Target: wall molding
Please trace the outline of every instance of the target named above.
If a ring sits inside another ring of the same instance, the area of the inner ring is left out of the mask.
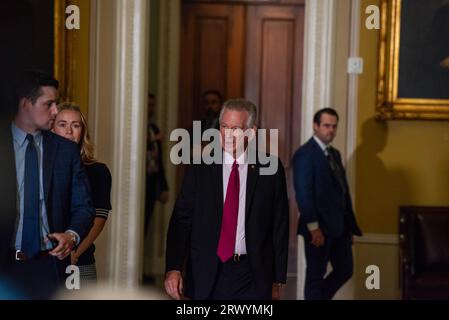
[[[166,136],[163,146],[163,158],[167,181],[169,188],[169,201],[164,206],[157,202],[152,218],[149,233],[150,233],[146,240],[146,245],[150,248],[149,255],[144,258],[149,266],[148,270],[154,275],[164,275],[165,271],[166,234],[168,229],[169,222],[176,198],[176,166],[171,163],[170,158],[170,148],[172,144],[169,140],[170,131],[178,127],[178,113],[179,69],[181,8],[182,6],[181,0],[160,1],[159,16],[159,50],[158,69],[152,72],[158,72],[157,91],[157,107],[161,112],[157,112],[157,122]]]
[[[113,207],[116,214],[112,215],[111,228],[113,237],[109,238],[110,262],[109,273],[114,284],[129,287],[136,287],[141,277],[143,245],[143,233],[135,230],[143,230],[143,217],[145,181],[145,171],[146,137],[147,111],[146,104],[148,73],[149,15],[148,2],[144,0],[116,0],[116,28],[115,51],[116,55],[115,90],[115,97],[113,107],[115,132],[111,142],[115,145],[113,156],[114,161],[113,174],[116,182],[112,194]]]
[[[90,94],[89,122],[93,130],[93,138],[97,148],[97,157],[108,165],[112,176],[112,191],[111,198],[113,213],[108,220],[108,224],[98,242],[98,250],[97,263],[99,267],[99,279],[107,279],[108,284],[123,288],[135,288],[140,284],[143,256],[143,220],[145,180],[146,129],[147,115],[146,101],[147,101],[149,25],[148,0],[95,0],[93,7],[92,39],[90,55],[92,66],[90,76],[92,87]]]
[[[99,97],[98,93],[100,80],[98,76],[100,72],[99,70],[100,66],[98,62],[99,58],[98,57],[99,48],[100,26],[99,12],[101,3],[97,0],[91,0],[90,5],[90,27],[89,38],[90,36],[89,45],[90,49],[89,50],[89,95],[88,118],[88,123],[90,135],[93,141],[97,142],[97,137],[98,127],[97,123],[98,119],[97,114],[97,107],[99,103]]]
[[[301,130],[301,144],[305,143],[313,134],[313,116],[316,111],[331,104],[333,97],[334,64],[335,50],[335,26],[337,10],[336,0],[319,1],[315,0],[306,0],[305,7],[305,27],[303,71],[303,86]],[[306,263],[304,253],[304,241],[302,236],[298,236],[297,257],[297,299],[300,300],[304,299],[303,295],[304,289]]]
[[[399,235],[397,234],[389,234],[371,233],[367,233],[363,235],[365,236],[359,237],[354,237],[354,243],[357,244],[370,244],[389,245],[399,245]]]
[[[313,0],[306,0],[305,9],[305,27],[303,71],[303,84],[301,136],[301,144],[306,142],[313,133],[313,125],[312,121],[314,113],[319,109],[330,105],[333,95],[333,86],[332,84],[334,71],[335,39],[336,0],[319,1]]]
[[[356,177],[356,161],[357,133],[358,87],[358,75],[350,74],[349,73],[348,82],[347,120],[346,137],[347,150],[346,157],[346,169],[348,181],[351,190],[353,191],[352,198],[353,203],[355,203]],[[356,57],[359,55],[360,33],[360,28],[361,26],[360,21],[361,5],[360,0],[351,0],[351,15],[350,40],[349,57]]]

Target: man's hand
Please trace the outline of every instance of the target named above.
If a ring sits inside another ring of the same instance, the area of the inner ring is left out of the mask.
[[[181,299],[183,295],[183,281],[182,276],[180,271],[175,270],[173,271],[166,272],[165,281],[164,283],[166,291],[170,297],[177,300],[181,300]]]
[[[323,246],[325,242],[325,238],[320,228],[310,231],[312,239],[311,242],[311,244],[317,247]]]
[[[163,132],[161,130],[159,133],[154,136],[154,141],[160,141],[162,142],[164,140],[165,136]]]
[[[62,260],[68,256],[72,250],[75,245],[75,243],[73,240],[73,234],[68,232],[64,233],[57,233],[49,234],[48,237],[51,240],[55,240],[58,242],[58,246],[53,249],[53,250],[49,252],[50,255],[55,256],[60,260]]]
[[[280,300],[281,298],[282,285],[277,283],[273,283],[272,288],[272,300]]]

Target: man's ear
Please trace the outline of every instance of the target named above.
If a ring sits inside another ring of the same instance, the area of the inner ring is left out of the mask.
[[[24,97],[20,99],[19,104],[19,110],[26,109],[27,109],[32,105],[32,101],[29,99],[25,97]]]

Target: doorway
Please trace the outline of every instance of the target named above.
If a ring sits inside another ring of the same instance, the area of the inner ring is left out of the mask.
[[[222,93],[225,99],[240,97],[244,97],[254,102],[259,110],[258,128],[278,130],[278,155],[285,167],[290,211],[290,241],[287,285],[284,294],[284,299],[296,299],[297,251],[297,229],[298,213],[294,193],[291,158],[300,145],[301,119],[301,106],[303,62],[305,1],[299,1],[282,2],[257,4],[253,1],[241,1],[234,3],[227,1],[219,1],[212,3],[204,1],[183,1],[181,12],[181,30],[179,100],[179,128],[189,128],[194,120],[200,120],[203,112],[200,106],[201,93],[210,90],[216,90]],[[182,170],[178,170],[178,187],[182,178]]]

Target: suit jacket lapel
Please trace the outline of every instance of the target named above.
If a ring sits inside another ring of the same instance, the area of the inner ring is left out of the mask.
[[[318,158],[321,163],[321,166],[327,170],[329,170],[330,175],[334,178],[336,183],[338,183],[338,178],[337,178],[335,173],[332,169],[326,156],[324,152],[318,144],[314,139],[315,138],[310,138],[311,142],[313,145]]]
[[[57,143],[49,132],[43,131],[43,178],[44,194],[45,202],[48,206],[48,198],[50,190],[53,171],[54,162],[55,160],[57,147]],[[47,215],[48,213],[48,207],[47,208]]]
[[[247,175],[246,195],[245,208],[245,220],[248,221],[247,219],[249,215],[252,201],[254,194],[256,186],[257,181],[259,176],[259,165],[258,160],[256,164],[248,164]]]
[[[213,184],[213,188],[215,197],[214,202],[215,200],[215,206],[218,220],[217,221],[218,228],[220,228],[222,219],[224,198],[223,195],[223,168],[222,164],[213,164],[212,169],[212,175],[211,180]]]
[[[0,174],[1,178],[0,187],[0,192],[2,199],[0,210],[0,252],[10,248],[10,243],[14,230],[14,226],[18,210],[17,205],[17,180],[14,150],[13,139],[11,129],[11,122],[0,124],[0,153],[1,157],[0,166]]]

